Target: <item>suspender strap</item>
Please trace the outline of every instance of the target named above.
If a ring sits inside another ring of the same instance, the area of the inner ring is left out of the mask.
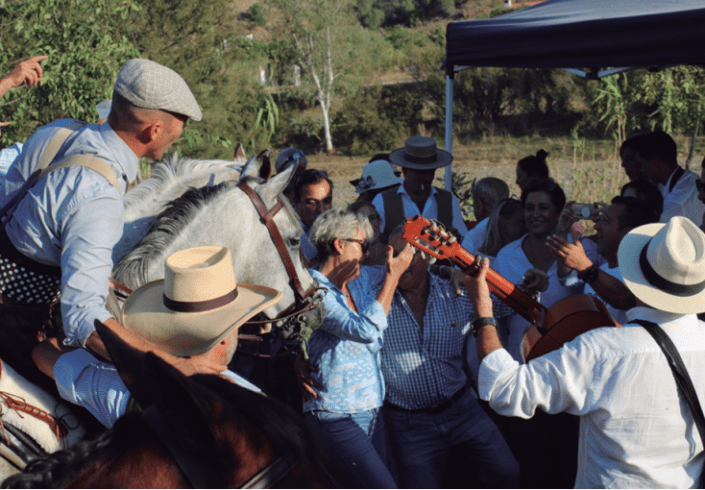
[[[59,129],[54,135],[45,149],[39,160],[35,169],[33,170],[43,170],[49,166],[52,162],[69,136],[86,124],[81,121],[74,121]]]
[[[403,204],[401,195],[397,192],[398,188],[396,187],[382,192],[382,196],[384,204],[385,224],[385,228],[382,234],[382,238],[385,243],[387,242],[390,232],[398,225],[403,223],[405,219],[403,209]]]
[[[452,194],[449,192],[443,189],[436,188],[437,194],[436,194],[438,209],[438,220],[444,225],[447,230],[453,230],[453,218],[452,213],[453,209],[452,204]]]
[[[676,171],[675,171],[672,179],[669,185],[669,192],[672,192],[676,184],[680,178],[684,175],[685,171],[682,167],[679,166]]]
[[[105,178],[115,187],[119,194],[122,193],[116,176],[109,164],[98,158],[87,155],[80,154],[70,156],[48,167],[41,177],[45,176],[49,173],[60,169],[72,166],[83,166],[95,171]]]
[[[667,334],[655,323],[643,320],[634,320],[633,323],[637,323],[646,329],[660,347],[667,359],[677,384],[684,396],[689,406],[705,448],[705,418],[692,381],[677,349]]]

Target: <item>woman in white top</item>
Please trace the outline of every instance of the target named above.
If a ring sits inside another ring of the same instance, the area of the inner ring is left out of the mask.
[[[497,272],[513,283],[520,283],[527,271],[533,268],[539,269],[547,273],[549,277],[548,289],[541,296],[541,304],[548,308],[558,301],[574,294],[582,294],[582,285],[569,286],[563,285],[558,280],[556,260],[546,244],[546,239],[552,235],[558,235],[572,243],[572,237],[567,234],[571,222],[562,223],[559,227],[559,218],[566,201],[565,193],[556,182],[550,179],[531,181],[525,188],[521,196],[525,223],[528,233],[519,239],[507,245],[498,253],[494,265]],[[517,313],[507,318],[507,326],[509,334],[507,349],[515,359],[520,360],[520,351],[521,341],[526,330],[531,324]],[[597,254],[596,246],[592,241],[586,240],[582,242],[586,253],[591,260],[600,266],[605,260]]]

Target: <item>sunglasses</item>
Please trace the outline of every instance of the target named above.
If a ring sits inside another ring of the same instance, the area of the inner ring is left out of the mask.
[[[369,243],[367,240],[355,239],[344,239],[344,241],[350,242],[357,243],[359,244],[364,255],[367,251],[369,247]]]

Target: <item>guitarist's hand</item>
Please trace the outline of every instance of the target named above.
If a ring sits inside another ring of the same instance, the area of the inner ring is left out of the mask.
[[[524,276],[521,286],[526,292],[534,297],[538,295],[538,293],[545,292],[548,288],[549,282],[549,278],[547,273],[539,269],[534,268],[527,271]]]
[[[477,256],[474,264],[465,271],[466,274],[463,280],[463,284],[468,292],[473,303],[476,318],[483,317],[493,317],[492,302],[486,279],[487,272],[489,269],[489,259]]]
[[[593,265],[592,261],[588,258],[575,230],[572,233],[574,243],[570,243],[565,239],[555,235],[548,238],[546,243],[549,249],[559,262],[571,269],[581,272],[587,269]]]

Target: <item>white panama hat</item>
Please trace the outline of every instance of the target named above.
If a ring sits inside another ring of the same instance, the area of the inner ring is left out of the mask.
[[[203,353],[214,347],[232,331],[253,316],[278,302],[283,294],[275,289],[257,285],[237,284],[232,264],[231,253],[226,247],[204,246],[179,251],[167,258],[165,265],[165,279],[151,282],[137,289],[128,297],[123,309],[123,324],[126,328],[149,342],[178,357]]]
[[[683,314],[705,312],[705,234],[691,221],[685,217],[675,216],[667,223],[654,223],[641,226],[629,232],[621,241],[618,252],[618,264],[625,283],[635,296],[648,305],[662,311]]]

